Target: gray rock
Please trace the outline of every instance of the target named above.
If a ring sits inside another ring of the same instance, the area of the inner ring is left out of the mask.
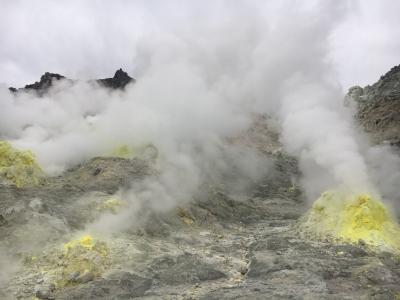
[[[282,270],[289,266],[284,265],[278,260],[277,260],[275,256],[268,254],[261,253],[257,253],[251,258],[248,271],[247,276],[251,278],[260,278],[264,279],[268,278],[271,273]]]
[[[153,262],[149,267],[150,272],[154,274],[154,278],[159,280],[161,284],[174,285],[189,283],[195,283],[203,281],[214,280],[226,277],[226,274],[218,270],[211,265],[200,260],[195,256],[188,254],[187,254],[176,257],[167,256],[154,260]]]
[[[68,280],[71,282],[82,283],[86,283],[93,280],[94,279],[94,275],[93,273],[89,271],[86,271],[82,273],[76,272],[74,272],[70,274],[69,273]]]
[[[356,117],[366,132],[368,132],[374,142],[379,143],[385,142],[396,145],[400,145],[400,85],[400,65],[394,67],[384,75],[375,83],[371,86],[363,87],[365,88],[356,87],[350,88],[346,97],[346,101],[352,100],[356,102],[357,110]]]
[[[348,245],[344,244],[342,245],[334,246],[334,250],[338,252],[342,252],[345,254],[355,258],[364,257],[368,255],[367,251],[360,247],[358,247],[355,245]]]
[[[40,299],[55,299],[54,294],[55,288],[54,284],[45,284],[43,285],[37,285],[35,288],[35,296]]]
[[[146,291],[150,289],[152,283],[151,279],[141,277],[132,273],[120,271],[112,274],[108,277],[93,281],[86,284],[67,288],[58,293],[57,299],[67,300],[78,299],[130,299],[140,297],[144,295]]]
[[[399,282],[399,276],[394,273],[383,265],[378,264],[375,264],[368,266],[357,275],[360,276],[365,277],[369,282],[370,283],[377,285],[393,284],[397,282]]]
[[[42,199],[36,198],[33,199],[29,202],[29,206],[33,211],[38,212],[42,212],[43,210],[43,204],[41,200]]]

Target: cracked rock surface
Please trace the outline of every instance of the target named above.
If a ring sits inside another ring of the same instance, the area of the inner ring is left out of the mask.
[[[103,275],[59,288],[51,285],[49,262],[58,258],[52,254],[72,233],[95,219],[97,213],[93,208],[99,199],[106,198],[126,183],[123,179],[140,180],[150,173],[145,161],[114,158],[96,158],[57,177],[49,179],[41,187],[21,188],[5,185],[0,187],[2,199],[0,210],[3,220],[0,227],[1,249],[6,251],[9,257],[20,258],[20,268],[15,271],[0,293],[2,299],[30,299],[34,296],[40,299],[130,299],[134,298],[151,299],[395,299],[400,291],[400,260],[391,253],[373,253],[362,245],[335,244],[307,240],[300,237],[296,231],[298,219],[306,209],[297,192],[290,191],[290,186],[276,185],[274,181],[297,172],[292,160],[278,155],[276,159],[277,171],[274,176],[267,176],[245,201],[234,200],[221,191],[210,191],[207,197],[192,202],[178,210],[156,215],[142,223],[140,227],[113,235],[104,239],[110,250],[110,265]],[[42,235],[38,237],[23,234],[33,228]],[[30,250],[20,245],[32,245]]]

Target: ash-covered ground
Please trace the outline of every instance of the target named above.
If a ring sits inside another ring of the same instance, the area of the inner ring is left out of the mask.
[[[242,135],[226,141],[227,145],[239,144],[253,149],[269,161],[271,172],[254,182],[238,198],[230,192],[231,182],[240,179],[241,174],[231,174],[218,182],[213,181],[205,182],[189,201],[173,206],[167,211],[160,212],[144,205],[129,218],[136,218],[134,225],[105,234],[94,225],[100,219],[124,214],[129,205],[118,192],[124,188],[158,174],[157,157],[145,155],[127,158],[122,155],[95,157],[54,177],[44,176],[38,185],[17,186],[5,178],[0,185],[0,199],[1,299],[174,299],[398,299],[400,294],[400,260],[397,254],[383,251],[374,251],[361,241],[357,244],[307,239],[299,232],[299,221],[311,204],[306,204],[300,183],[302,175],[296,159],[286,154],[279,141],[279,133],[267,116],[256,116],[251,128]],[[400,85],[398,66],[371,87],[353,88],[347,101],[357,100],[358,117],[375,142],[382,143],[388,138],[395,148],[399,138],[398,110],[391,110],[400,100],[396,91]],[[105,79],[101,82],[111,88],[123,88],[130,79],[123,76],[119,85],[120,71],[113,79]],[[46,80],[53,75],[43,75],[42,81],[24,89],[37,89],[41,95],[49,86]],[[12,93],[24,92],[12,89]]]

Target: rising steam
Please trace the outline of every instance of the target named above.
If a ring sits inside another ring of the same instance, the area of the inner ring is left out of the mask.
[[[4,86],[0,92],[0,136],[18,148],[32,150],[36,155],[39,163],[48,174],[58,174],[68,168],[92,157],[110,154],[116,146],[125,145],[134,148],[152,144],[158,149],[161,159],[161,174],[123,193],[137,208],[141,202],[149,202],[154,209],[168,209],[182,202],[191,200],[193,194],[206,179],[216,181],[232,170],[252,183],[269,171],[269,161],[252,150],[227,146],[226,139],[243,133],[250,125],[254,114],[268,114],[278,118],[282,128],[282,141],[287,151],[299,158],[307,197],[314,200],[323,191],[329,188],[375,193],[377,189],[371,181],[367,163],[357,137],[358,133],[342,106],[343,93],[330,58],[331,36],[353,7],[343,2],[331,1],[304,4],[287,2],[275,2],[265,5],[249,1],[234,5],[230,2],[220,1],[205,8],[184,6],[183,13],[176,21],[164,16],[156,23],[147,8],[139,7],[144,14],[152,25],[129,41],[135,44],[134,51],[123,54],[133,56],[136,84],[127,86],[125,91],[111,92],[92,83],[60,81],[44,98],[29,93],[11,94]],[[247,188],[249,182],[240,182],[231,186]],[[118,54],[123,51],[118,42]],[[123,33],[130,32],[124,26]],[[52,70],[60,65],[52,65]]]

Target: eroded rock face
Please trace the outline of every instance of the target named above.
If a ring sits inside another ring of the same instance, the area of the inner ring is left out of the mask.
[[[377,143],[386,142],[390,144],[400,145],[400,65],[394,67],[388,72],[380,78],[377,82],[370,86],[369,85],[363,88],[359,87],[353,87],[348,91],[347,99],[356,102],[357,110],[356,116],[365,131],[371,135],[373,141]]]

